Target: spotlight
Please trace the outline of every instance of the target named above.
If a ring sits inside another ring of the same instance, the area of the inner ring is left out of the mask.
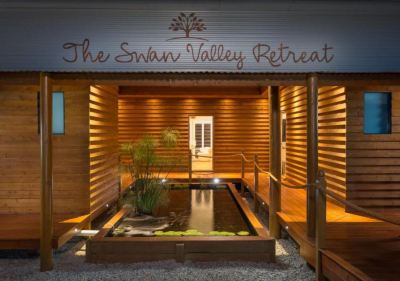
[[[215,178],[214,177],[213,182],[216,184],[220,183],[220,179],[219,178]]]
[[[109,204],[104,205],[107,207],[105,208],[109,208]]]
[[[161,183],[163,183],[167,182],[167,179],[163,178],[161,181]]]

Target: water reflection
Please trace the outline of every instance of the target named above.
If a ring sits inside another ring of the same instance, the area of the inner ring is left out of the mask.
[[[196,230],[206,235],[210,232],[215,231],[231,232],[236,233],[242,231],[252,232],[249,228],[247,223],[234,199],[227,188],[219,188],[215,189],[207,188],[199,188],[197,189],[173,189],[169,191],[169,202],[166,206],[160,207],[154,216],[139,216],[127,217],[119,224],[117,228],[119,232],[118,236],[152,236],[155,231],[179,231]]]
[[[189,219],[189,228],[192,229],[203,230],[201,231],[207,233],[214,230],[214,203],[213,190],[191,190],[191,215]]]

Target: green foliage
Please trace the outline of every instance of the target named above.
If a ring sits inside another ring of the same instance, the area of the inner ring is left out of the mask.
[[[159,236],[204,236],[205,234],[197,230],[193,229],[188,229],[190,230],[182,231],[156,231],[155,230],[154,235]]]
[[[221,231],[212,231],[208,233],[208,235],[213,236],[233,236],[237,235],[233,232]]]
[[[161,134],[161,143],[164,147],[169,148],[175,148],[177,145],[180,137],[180,133],[178,130],[171,128],[167,128],[163,130]]]
[[[133,193],[126,197],[139,213],[151,214],[160,206],[167,203],[168,197],[168,188],[163,182],[172,169],[176,167],[180,160],[173,151],[178,145],[180,134],[177,130],[171,128],[167,128],[161,132],[159,143],[153,136],[146,136],[134,143],[130,142],[121,145],[121,156],[122,161],[120,166],[121,172],[129,172],[134,182]],[[160,147],[166,152],[161,155],[157,152]]]
[[[237,233],[225,231],[211,231],[207,234],[205,234],[195,229],[188,229],[190,230],[182,231],[155,231],[154,234],[156,236],[206,236],[204,235],[213,236],[237,236],[235,235],[242,236],[248,236],[251,234],[247,231],[241,231]]]

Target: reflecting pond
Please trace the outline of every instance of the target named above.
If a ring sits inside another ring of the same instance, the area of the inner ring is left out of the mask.
[[[121,222],[113,231],[111,236],[200,236],[207,235],[216,236],[253,235],[253,231],[249,227],[239,208],[229,190],[226,186],[216,188],[211,186],[203,187],[192,186],[191,188],[170,189],[169,194],[169,200],[166,206],[160,207],[157,211],[155,217],[146,215],[138,216],[133,215],[124,218]]]

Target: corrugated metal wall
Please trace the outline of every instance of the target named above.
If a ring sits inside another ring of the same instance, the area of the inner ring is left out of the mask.
[[[93,1],[91,5],[67,1],[56,4],[46,1],[30,5],[28,1],[7,2],[0,5],[0,35],[3,39],[0,48],[0,70],[97,71],[133,72],[144,71],[191,71],[256,72],[304,72],[317,71],[340,72],[400,72],[400,56],[398,52],[400,41],[396,35],[400,27],[400,4],[390,1],[284,1],[280,3],[276,1],[210,1],[200,2],[192,1],[184,3],[180,1],[140,1],[133,4],[118,0],[112,7],[103,1]],[[175,17],[178,21],[181,11],[188,15],[194,12],[206,29],[194,28],[189,38],[175,38],[186,36],[182,30],[169,29]],[[156,51],[158,58],[169,56],[168,62],[144,62],[154,56]],[[213,52],[221,54],[220,59],[210,60]],[[96,56],[101,50],[104,54],[96,60]],[[177,60],[172,62],[172,56]],[[82,49],[87,51],[85,56]]]

